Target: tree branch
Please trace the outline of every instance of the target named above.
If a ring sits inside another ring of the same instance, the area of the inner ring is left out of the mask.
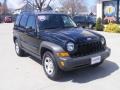
[[[36,4],[40,11],[42,11],[42,9],[47,0],[35,0]],[[50,4],[52,0],[49,0],[49,1],[47,5],[48,6]]]

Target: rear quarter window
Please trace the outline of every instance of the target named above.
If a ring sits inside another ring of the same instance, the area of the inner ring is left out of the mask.
[[[18,15],[15,23],[16,26],[19,26],[20,21],[21,17],[21,15]]]

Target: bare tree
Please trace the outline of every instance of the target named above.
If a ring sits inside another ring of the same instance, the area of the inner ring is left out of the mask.
[[[97,9],[96,11],[97,6],[95,5],[94,4],[91,8],[91,13],[96,14],[96,13]]]
[[[2,3],[0,1],[0,14],[2,14]]]
[[[4,0],[3,5],[3,11],[4,15],[8,13],[9,12],[7,4],[7,0]]]
[[[84,1],[82,0],[64,0],[59,2],[62,4],[63,8],[63,10],[67,12],[72,14],[73,17],[75,14],[79,14],[81,12],[86,12],[87,11],[87,7],[84,5]],[[81,2],[82,2],[82,3],[81,4]]]
[[[48,0],[50,1],[46,0],[35,0],[35,2],[39,10],[42,11],[43,6],[46,4],[47,1],[47,7],[51,2],[52,1],[54,0]]]

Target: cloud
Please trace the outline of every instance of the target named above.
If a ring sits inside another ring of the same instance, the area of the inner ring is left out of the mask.
[[[23,0],[13,0],[15,1],[11,0],[8,0],[7,3],[8,7],[10,8],[17,9],[23,6],[24,4]]]

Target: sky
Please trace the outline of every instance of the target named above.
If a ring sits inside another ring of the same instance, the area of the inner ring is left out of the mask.
[[[15,9],[21,7],[23,5],[22,0],[7,0],[7,4],[9,8],[11,8]],[[5,0],[0,0],[0,2],[3,2]]]
[[[88,7],[92,7],[92,6],[96,5],[97,0],[85,0],[85,4],[86,3]]]
[[[9,2],[7,3],[9,8],[14,8],[12,9],[21,8],[19,7],[23,6],[23,0],[6,0]],[[89,8],[90,8],[95,5],[97,0],[85,0],[85,2],[88,7]],[[58,4],[58,0],[54,0],[56,1],[54,2]],[[0,0],[0,2],[3,2],[5,0]]]

